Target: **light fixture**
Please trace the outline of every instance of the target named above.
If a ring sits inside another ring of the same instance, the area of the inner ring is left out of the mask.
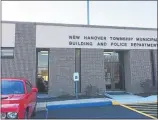
[[[48,51],[39,51],[42,53],[48,53]]]
[[[49,55],[47,54],[40,54],[43,55]]]
[[[105,53],[103,54],[107,56],[108,55],[112,55],[109,53]]]
[[[114,52],[104,52],[104,55],[110,55]]]

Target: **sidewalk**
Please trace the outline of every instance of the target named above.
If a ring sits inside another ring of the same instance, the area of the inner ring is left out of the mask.
[[[121,94],[117,95],[109,94],[104,94],[110,97],[112,100],[114,105],[115,104],[116,106],[117,103],[124,104],[137,104],[150,103],[154,103],[158,102],[157,99],[157,95],[153,95],[146,97],[144,97],[136,95],[130,93],[128,94]]]

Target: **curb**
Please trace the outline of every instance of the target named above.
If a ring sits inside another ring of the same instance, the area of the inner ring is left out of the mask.
[[[68,104],[59,104],[57,105],[47,104],[46,107],[47,110],[51,110],[63,108],[74,108],[89,107],[94,107],[105,106],[109,106],[110,105],[111,106],[112,105],[112,101],[105,101],[103,102],[89,102],[85,103],[87,102],[83,103],[76,103],[70,104],[72,103]]]
[[[36,110],[37,111],[41,111],[46,110],[46,102],[41,102],[43,103],[37,103]]]
[[[92,102],[75,103],[73,103],[65,104],[67,103],[63,104],[53,104],[53,102],[51,103],[44,102],[40,103],[37,103],[36,111],[40,111],[45,110],[52,109],[67,108],[76,108],[87,107],[91,107],[95,106],[93,107],[102,106],[106,106],[113,105],[111,100],[108,101]]]
[[[112,100],[112,105],[119,105],[121,104],[117,102]]]

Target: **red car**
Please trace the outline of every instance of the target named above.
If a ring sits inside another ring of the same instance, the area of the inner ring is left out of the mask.
[[[38,89],[31,84],[28,80],[19,78],[3,78],[1,81],[1,119],[27,119],[34,115],[35,115],[36,110],[37,96]]]

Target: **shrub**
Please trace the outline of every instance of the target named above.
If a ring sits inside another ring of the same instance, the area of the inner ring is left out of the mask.
[[[87,86],[85,90],[86,96],[97,96],[99,92],[99,90],[96,86],[92,86],[91,84]]]
[[[147,79],[145,80],[140,82],[140,85],[143,90],[144,93],[152,93],[157,91],[156,86],[153,86],[152,84],[152,80],[151,79]]]

